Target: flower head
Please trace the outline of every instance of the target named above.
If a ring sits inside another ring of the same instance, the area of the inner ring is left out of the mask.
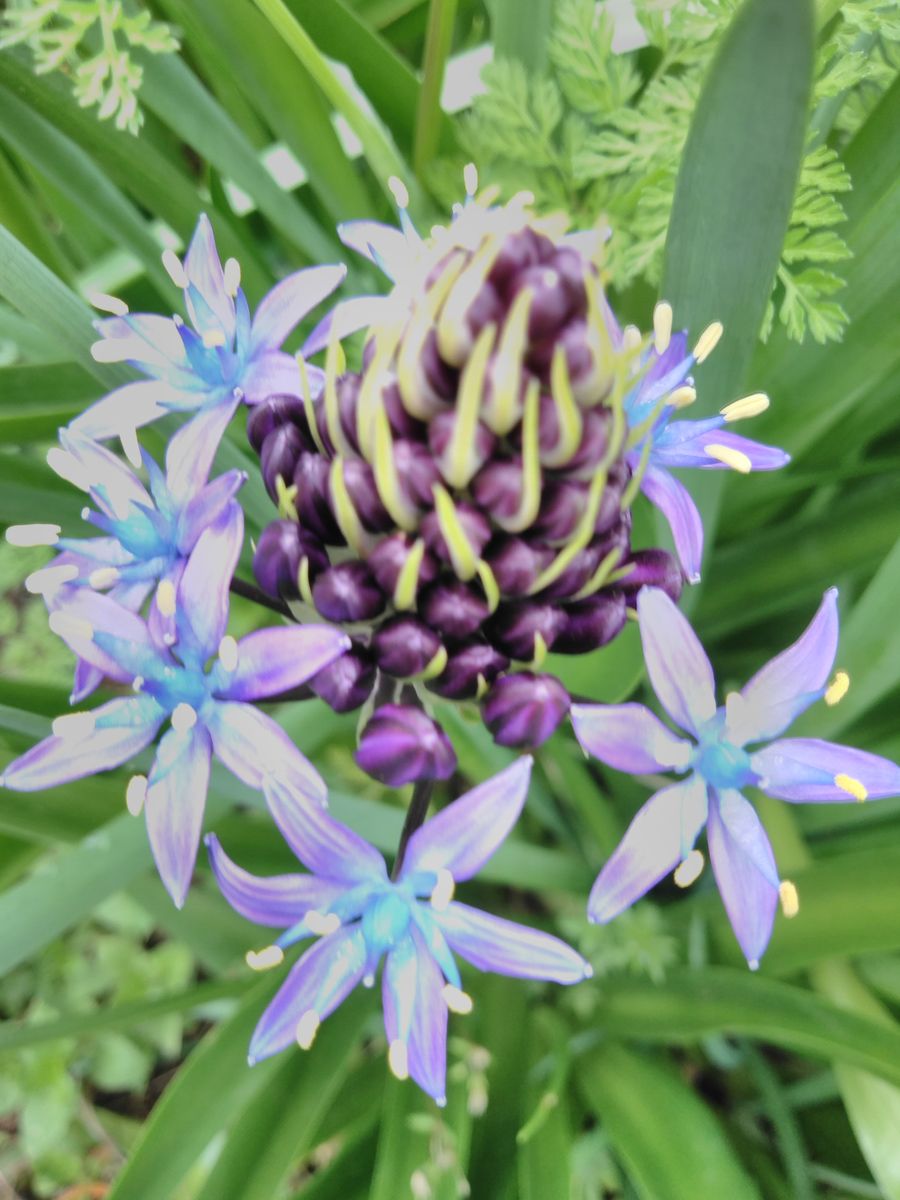
[[[120,766],[145,749],[168,721],[148,776],[135,776],[128,785],[127,799],[130,812],[145,810],[150,843],[162,880],[179,908],[187,895],[197,851],[213,753],[244,783],[259,788],[263,774],[276,766],[311,805],[325,803],[325,789],[319,775],[277,724],[249,702],[278,694],[303,683],[346,650],[349,638],[323,625],[259,629],[238,641],[227,636],[228,588],[242,541],[242,520],[238,509],[238,521],[222,518],[200,535],[178,583],[151,613],[148,623],[106,595],[87,589],[76,590],[51,617],[51,626],[83,661],[113,683],[131,685],[135,695],[112,700],[92,711],[66,715],[55,720],[52,734],[7,767],[0,783],[17,791],[39,790]],[[169,617],[175,630],[174,642],[160,626]]]
[[[221,265],[209,219],[201,215],[183,263],[169,250],[162,259],[175,284],[182,289],[191,328],[179,317],[128,313],[124,305],[116,301],[117,314],[95,323],[102,338],[91,349],[98,362],[128,362],[148,379],[123,385],[86,410],[71,426],[92,439],[120,436],[130,457],[136,458],[134,430],[171,411],[193,415],[183,435],[185,447],[204,454],[207,444],[215,447],[240,402],[255,405],[272,394],[301,395],[300,373],[294,357],[281,351],[281,345],[300,320],[340,284],[346,272],[342,266],[321,266],[298,271],[277,284],[263,299],[252,318],[240,282],[240,266],[234,258]]]
[[[270,774],[262,781],[272,815],[295,854],[313,874],[257,879],[231,861],[211,834],[207,839],[211,861],[222,892],[233,908],[253,922],[286,930],[271,947],[247,957],[251,966],[264,967],[280,964],[285,948],[316,935],[320,938],[295,964],[258,1024],[249,1047],[251,1063],[272,1055],[296,1042],[309,1048],[320,1024],[360,982],[372,987],[381,958],[385,960],[382,989],[390,1068],[400,1079],[410,1076],[441,1105],[445,1100],[447,1012],[470,1012],[473,1000],[465,993],[454,955],[458,954],[481,970],[572,985],[591,975],[591,967],[579,954],[555,937],[488,914],[453,900],[455,883],[471,878],[496,851],[521,813],[530,779],[531,759],[523,758],[455,801],[411,835],[397,877],[390,879],[382,855],[356,834],[321,811],[298,805],[290,787]]]
[[[699,581],[703,547],[702,519],[688,491],[670,472],[671,468],[730,469],[740,472],[780,469],[790,461],[788,453],[733,433],[726,427],[738,420],[760,414],[769,406],[768,396],[757,394],[729,403],[717,416],[702,420],[672,420],[677,412],[696,398],[690,371],[711,353],[723,332],[719,322],[708,327],[690,352],[685,332],[671,334],[672,309],[664,302],[656,306],[654,339],[643,354],[642,375],[625,397],[624,406],[631,434],[627,461],[641,480],[641,492],[662,512],[670,526],[682,567],[690,583]]]
[[[522,196],[503,208],[471,200],[424,240],[401,210],[401,231],[360,221],[341,228],[342,237],[381,265],[396,283],[389,296],[348,299],[310,336],[306,350],[326,349],[324,389],[318,399],[308,392],[302,406],[275,397],[254,412],[247,428],[280,517],[260,540],[254,567],[261,585],[355,633],[353,686],[335,663],[322,694],[364,702],[363,679],[391,699],[411,687],[426,705],[428,690],[453,700],[479,700],[493,713],[492,691],[517,666],[539,670],[548,651],[584,654],[616,638],[639,587],[630,579],[639,562],[630,545],[632,481],[624,400],[639,365],[641,339],[636,330],[620,337],[604,298],[591,235],[568,235],[559,221],[535,216]],[[567,708],[539,674],[518,675],[517,697],[533,711],[533,719],[503,723],[506,744],[533,745],[552,734]],[[367,325],[361,371],[347,370],[339,337]],[[677,565],[656,563],[659,579],[677,595],[681,581]],[[361,672],[360,646],[368,653],[376,670]],[[337,675],[348,687],[330,687]]]
[[[797,891],[789,881],[780,881],[768,837],[742,789],[752,786],[786,801],[823,803],[886,797],[900,793],[900,767],[868,752],[812,738],[784,738],[780,736],[799,714],[820,699],[836,704],[849,683],[842,671],[829,683],[838,643],[837,590],[830,588],[812,622],[799,640],[761,669],[740,692],[729,694],[723,707],[716,704],[712,667],[691,626],[668,597],[657,589],[644,589],[637,598],[641,635],[650,681],[669,717],[686,735],[680,737],[643,705],[575,705],[571,712],[576,734],[584,750],[617,769],[636,774],[672,770],[684,779],[656,793],[644,804],[593,886],[588,905],[589,918],[605,924],[675,869],[675,882],[687,886],[702,870],[703,857],[693,844],[706,824],[710,860],[731,923],[748,963],[755,968],[768,943],[779,898],[788,916],[797,912]]]

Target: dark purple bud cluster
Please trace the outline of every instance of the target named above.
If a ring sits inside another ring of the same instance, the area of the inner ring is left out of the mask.
[[[255,408],[247,426],[268,490],[282,513],[260,537],[253,567],[266,593],[312,608],[326,621],[349,627],[355,646],[312,683],[314,691],[340,712],[362,705],[377,685],[381,698],[425,688],[448,699],[481,701],[485,721],[499,742],[513,746],[537,745],[552,733],[569,707],[564,687],[552,677],[538,673],[547,651],[578,655],[605,645],[619,633],[640,586],[648,582],[678,596],[682,573],[664,550],[631,551],[631,470],[626,461],[627,426],[621,410],[623,338],[606,306],[595,265],[568,242],[520,211],[499,233],[445,239],[426,254],[418,293],[398,292],[393,320],[369,329],[361,372],[346,372],[338,344],[328,347],[323,393],[304,402],[276,396]],[[452,772],[453,750],[429,717],[409,704],[382,704],[366,724],[357,759],[366,771],[393,783]]]

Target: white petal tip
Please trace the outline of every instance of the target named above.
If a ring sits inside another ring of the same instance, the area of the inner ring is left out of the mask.
[[[748,959],[748,966],[750,970],[755,972],[759,969],[760,963],[758,959]]]

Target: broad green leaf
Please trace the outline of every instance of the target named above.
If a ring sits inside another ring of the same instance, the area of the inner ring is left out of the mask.
[[[428,1134],[420,1128],[413,1128],[410,1119],[433,1111],[433,1102],[408,1081],[401,1082],[388,1075],[385,1083],[379,1128],[378,1144],[367,1200],[396,1200],[398,1187],[406,1185],[416,1168],[428,1158]]]
[[[0,223],[62,278],[70,280],[74,273],[74,269],[56,240],[50,234],[46,226],[45,217],[37,197],[25,184],[0,147]],[[0,123],[3,119],[3,107],[0,105]]]
[[[519,60],[531,73],[539,74],[547,65],[547,46],[552,27],[553,13],[555,0],[532,0],[525,17],[520,0],[490,0],[491,21],[496,57]]]
[[[759,1200],[759,1191],[745,1172],[715,1116],[688,1084],[670,1066],[609,1042],[587,1056],[578,1066],[578,1081],[592,1111],[600,1118],[615,1150],[624,1163],[641,1200],[694,1200],[698,1197],[726,1197],[730,1200]]]
[[[5,443],[29,442],[55,437],[58,428],[65,425],[90,402],[98,398],[98,382],[77,364],[59,364],[14,366],[0,370],[0,436]]]
[[[843,1010],[800,987],[771,980],[743,971],[719,967],[671,971],[659,987],[643,981],[617,980],[606,984],[594,1018],[600,1030],[612,1036],[652,1041],[693,1041],[714,1033],[741,1034],[788,1048],[801,1054],[841,1061],[867,1070],[895,1084],[900,1083],[900,1029],[884,1027],[870,1019]]]

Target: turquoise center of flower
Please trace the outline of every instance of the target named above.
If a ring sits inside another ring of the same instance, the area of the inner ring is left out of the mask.
[[[408,934],[411,918],[410,902],[395,888],[376,895],[367,906],[362,915],[362,927],[365,940],[368,947],[379,954],[386,952],[395,946]]]
[[[694,769],[706,780],[709,785],[718,790],[739,789],[754,782],[756,778],[751,766],[749,755],[740,747],[735,745],[718,734],[700,742],[695,752],[693,762]]]

